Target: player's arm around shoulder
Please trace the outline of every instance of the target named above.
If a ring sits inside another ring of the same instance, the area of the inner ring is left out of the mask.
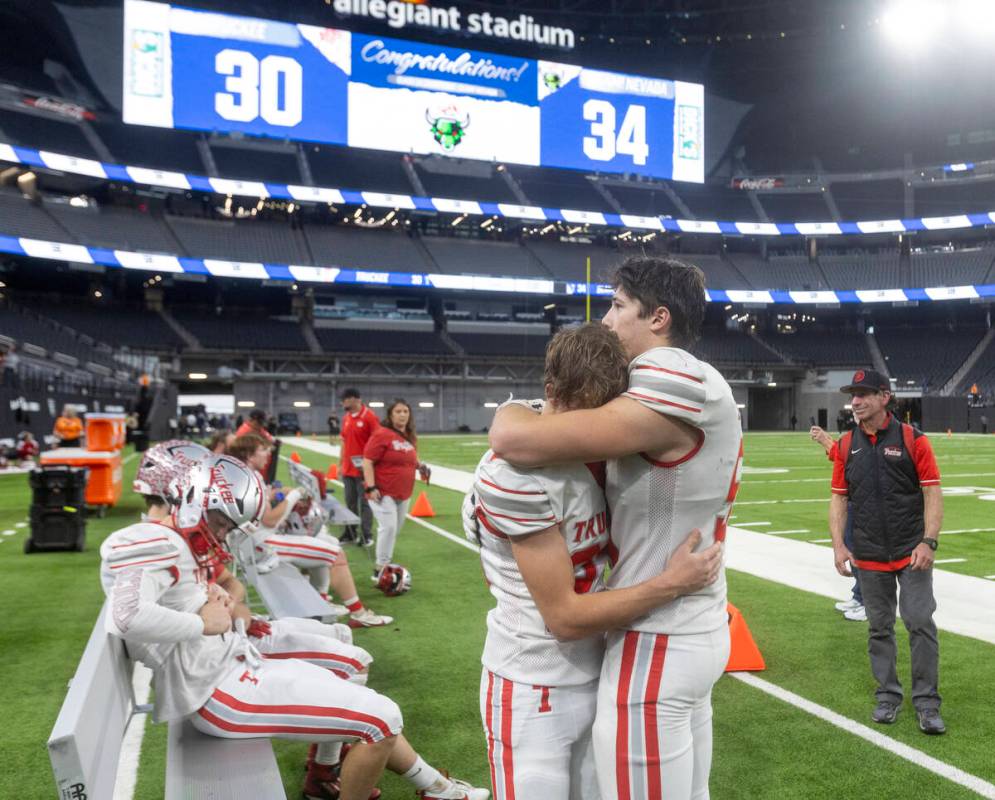
[[[702,540],[698,530],[692,532],[671,558],[665,570],[647,581],[628,588],[582,594],[574,592],[573,566],[559,524],[539,532],[513,539],[511,546],[518,567],[547,627],[558,640],[576,640],[627,626],[634,620],[679,597],[696,591],[715,582],[722,568],[722,544],[715,543],[699,553],[694,552]]]

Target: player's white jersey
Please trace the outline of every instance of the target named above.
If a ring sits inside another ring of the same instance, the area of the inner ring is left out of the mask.
[[[675,550],[695,527],[702,532],[702,548],[724,539],[728,518],[739,483],[742,458],[742,431],[737,407],[729,386],[712,366],[677,348],[655,348],[634,359],[629,366],[629,386],[624,395],[659,413],[688,423],[698,429],[698,444],[687,456],[671,463],[656,462],[645,454],[636,454],[608,462],[607,496],[612,515],[613,540],[620,554],[608,581],[611,588],[629,587],[662,572]],[[726,625],[726,584],[724,571],[713,585],[676,600],[631,623],[632,630],[670,634],[704,633]]]
[[[155,682],[155,720],[164,721],[180,718],[202,706],[248,645],[235,633],[205,636],[198,612],[207,600],[208,573],[198,565],[183,537],[166,526],[153,523],[137,523],[111,534],[101,545],[101,582],[109,600],[108,631],[127,640],[130,654],[153,670]]]
[[[583,593],[601,589],[610,543],[608,518],[603,489],[603,464],[593,465],[575,464],[533,469],[518,469],[487,451],[476,469],[474,487],[464,502],[474,504],[477,524],[467,531],[468,538],[479,539],[484,574],[497,605],[487,616],[488,631],[482,661],[484,668],[513,682],[546,686],[580,685],[598,678],[603,655],[603,636],[568,642],[558,641],[548,630],[515,562],[509,539],[541,531],[559,523],[574,565],[575,591]]]

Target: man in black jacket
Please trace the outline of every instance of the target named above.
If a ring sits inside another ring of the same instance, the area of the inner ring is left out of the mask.
[[[932,567],[943,515],[940,476],[929,440],[922,432],[894,418],[887,408],[892,394],[888,377],[872,370],[858,370],[843,391],[850,394],[857,427],[840,438],[833,476],[830,524],[836,568],[841,575],[850,576],[849,564],[860,568],[862,592],[869,625],[869,653],[872,672],[878,683],[873,720],[884,725],[895,722],[904,695],[897,675],[895,635],[896,605],[909,632],[912,673],[912,700],[922,732],[941,735],[946,730],[939,712],[937,630],[932,617],[936,607],[932,585]],[[852,551],[843,542],[848,497],[853,525]]]

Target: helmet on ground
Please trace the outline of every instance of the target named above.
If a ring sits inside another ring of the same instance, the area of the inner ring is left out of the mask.
[[[401,565],[392,563],[386,565],[381,569],[376,587],[389,597],[396,596],[409,592],[411,586],[411,574],[408,569]]]
[[[205,565],[232,558],[225,539],[233,532],[249,534],[258,526],[266,507],[266,492],[260,475],[242,462],[228,455],[217,456],[211,455],[196,464],[185,481],[173,518],[176,529],[186,540],[198,562]]]
[[[144,453],[132,486],[133,491],[141,495],[157,497],[173,506],[177,501],[176,484],[183,481],[187,474],[204,458],[212,454],[207,448],[193,442],[177,439],[156,444]]]
[[[297,535],[315,536],[323,530],[325,523],[329,517],[329,513],[324,509],[318,501],[310,497],[305,497],[296,504],[291,510],[282,526],[288,534]]]

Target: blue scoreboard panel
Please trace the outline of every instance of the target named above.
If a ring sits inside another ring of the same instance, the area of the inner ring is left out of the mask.
[[[704,89],[698,84],[622,74],[551,62],[354,33],[336,29],[195,10],[144,0],[125,0],[123,118],[128,123],[323,142],[356,147],[605,172],[636,174],[702,183],[704,147]]]

